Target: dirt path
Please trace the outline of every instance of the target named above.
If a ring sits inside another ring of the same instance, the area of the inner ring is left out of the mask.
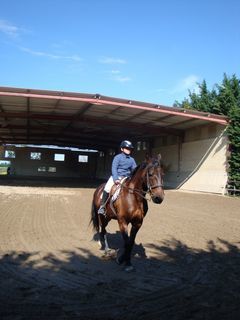
[[[239,319],[240,309],[240,199],[202,194],[193,194],[168,190],[163,205],[150,204],[149,212],[137,236],[133,260],[136,272],[127,274],[113,260],[107,261],[103,259],[97,243],[92,240],[93,234],[89,222],[90,205],[93,192],[92,188],[60,188],[14,187],[0,186],[0,319],[14,320],[25,319],[105,319],[167,319]],[[114,220],[109,227],[109,241],[113,248],[118,248],[122,244],[117,224]]]

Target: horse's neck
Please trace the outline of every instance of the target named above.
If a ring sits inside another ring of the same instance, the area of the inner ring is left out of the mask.
[[[144,177],[146,172],[146,169],[139,169],[135,174],[129,181],[129,187],[136,189],[142,190],[143,188]]]

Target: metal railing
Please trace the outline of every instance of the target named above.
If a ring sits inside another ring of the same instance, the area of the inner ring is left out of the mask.
[[[240,181],[233,180],[229,180],[227,183],[226,188],[225,188],[227,192],[228,195],[235,196],[240,196]]]

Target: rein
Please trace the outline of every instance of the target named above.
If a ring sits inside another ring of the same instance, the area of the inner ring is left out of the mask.
[[[152,198],[148,199],[144,196],[148,193],[150,194],[149,190],[145,191],[139,189],[133,188],[128,187],[124,185],[121,185],[121,188],[125,188],[126,189],[132,193],[134,193],[138,195],[144,199],[148,200],[146,201],[151,201],[151,199]]]

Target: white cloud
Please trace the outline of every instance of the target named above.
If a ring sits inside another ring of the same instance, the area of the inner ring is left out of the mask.
[[[114,75],[119,74],[120,74],[120,71],[118,70],[111,70],[110,73]]]
[[[178,93],[182,93],[189,90],[193,91],[197,91],[198,87],[197,82],[199,82],[200,78],[198,76],[194,75],[190,75],[180,80],[174,88],[173,87],[172,94]]]
[[[161,93],[162,92],[166,92],[167,90],[168,89],[160,88],[158,89],[156,89],[155,92]]]
[[[22,29],[21,29],[14,25],[9,23],[9,22],[0,19],[0,32],[1,32],[9,36],[13,37],[17,37],[20,33]]]
[[[69,56],[66,56],[62,58],[69,59],[70,59],[74,61],[82,61],[83,59],[77,55],[73,55]]]
[[[104,57],[105,58],[101,58],[99,61],[100,63],[105,64],[125,64],[127,63],[126,60],[118,58]]]
[[[35,51],[25,47],[20,47],[20,51],[21,50],[28,53],[32,55],[45,57],[53,59],[64,59],[69,60],[76,61],[78,62],[83,60],[77,55],[63,56],[65,55],[58,55],[50,53],[39,51]]]
[[[157,98],[162,100],[164,99],[167,101],[180,101],[182,100],[189,95],[189,90],[196,93],[197,94],[199,93],[199,89],[198,84],[201,80],[199,76],[191,74],[181,79],[177,82],[175,86],[171,87],[161,88],[161,87],[154,90],[154,92],[157,96]],[[167,102],[166,105],[170,105],[173,103],[171,102]]]
[[[118,82],[123,82],[121,83],[125,82],[128,82],[132,80],[130,77],[124,76],[126,77],[122,76],[118,76],[113,79]]]
[[[113,81],[120,82],[122,83],[132,81],[132,79],[131,78],[127,76],[123,76],[120,70],[116,69],[112,69],[112,70],[105,71],[105,73],[109,75],[109,79]]]

